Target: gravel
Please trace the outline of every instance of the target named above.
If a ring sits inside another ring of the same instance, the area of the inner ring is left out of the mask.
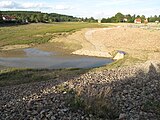
[[[101,119],[108,120],[112,119],[127,120],[160,120],[160,110],[158,106],[160,106],[160,75],[158,71],[159,67],[158,63],[152,62],[146,62],[146,63],[129,67],[126,67],[109,70],[95,71],[90,71],[84,74],[74,78],[69,79],[65,77],[60,79],[58,78],[48,81],[13,86],[3,87],[0,88],[0,119],[3,120],[90,120]]]

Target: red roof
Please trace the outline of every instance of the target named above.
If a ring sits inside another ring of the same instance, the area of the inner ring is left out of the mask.
[[[2,17],[3,17],[7,20],[11,20],[16,19],[16,17],[7,15],[2,15]]]

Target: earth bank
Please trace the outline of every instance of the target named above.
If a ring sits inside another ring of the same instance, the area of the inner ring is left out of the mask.
[[[104,120],[119,119],[120,116],[127,120],[138,119],[143,119],[158,120],[160,117],[160,112],[159,108],[160,104],[160,76],[159,72],[160,68],[160,63],[153,61],[148,61],[148,62],[130,67],[127,67],[115,69],[98,71],[90,71],[75,77],[71,76],[62,76],[58,78],[51,78],[47,81],[36,83],[25,84],[0,88],[1,93],[0,97],[0,101],[1,105],[0,110],[1,119],[14,119],[35,119],[33,120],[47,119],[58,120],[56,119],[65,120],[75,119],[79,120],[83,120],[106,119]]]

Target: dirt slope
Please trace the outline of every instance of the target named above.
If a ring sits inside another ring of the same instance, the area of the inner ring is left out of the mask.
[[[139,28],[119,27],[116,27],[112,28],[105,28],[89,29],[85,29],[81,31],[79,31],[73,34],[66,37],[58,38],[55,39],[51,42],[55,42],[74,43],[80,45],[82,48],[75,51],[74,50],[73,54],[87,55],[94,56],[110,57],[108,53],[111,53],[116,50],[121,50],[126,52],[130,54],[132,57],[141,59],[146,60],[151,59],[155,60],[160,59],[160,31],[158,30],[152,31],[154,30],[146,30]]]

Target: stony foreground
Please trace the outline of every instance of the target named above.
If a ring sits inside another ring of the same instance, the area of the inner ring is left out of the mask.
[[[160,67],[160,64],[148,62],[143,64],[130,67],[119,68],[114,70],[92,71],[71,79],[65,77],[61,78],[57,78],[47,82],[43,82],[13,86],[11,87],[0,87],[0,119],[3,120],[96,120],[102,119],[107,120],[160,120],[160,75],[158,71]]]

